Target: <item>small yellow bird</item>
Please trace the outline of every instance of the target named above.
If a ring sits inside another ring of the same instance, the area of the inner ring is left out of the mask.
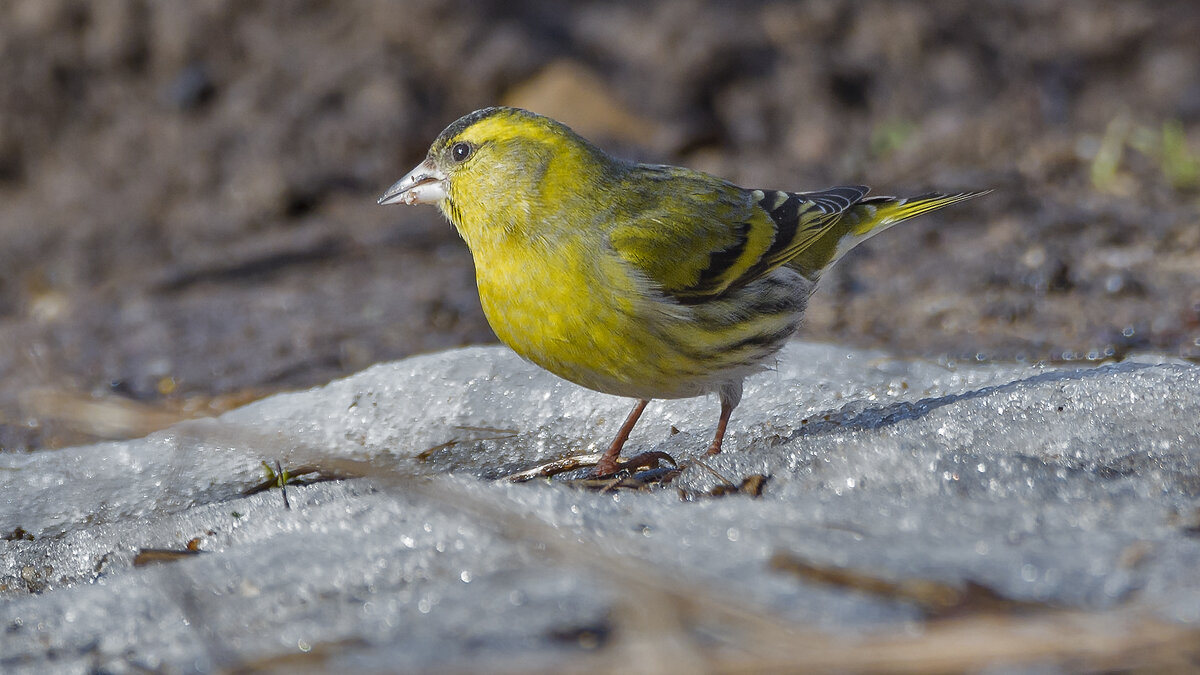
[[[717,392],[722,410],[708,454],[719,453],[730,415],[741,399],[743,378],[762,369],[794,333],[821,272],[861,241],[899,222],[984,193],[928,194],[912,198],[866,197],[867,186],[844,186],[808,193],[743,188],[702,172],[671,166],[639,164],[612,157],[557,121],[516,108],[491,107],[468,114],[447,127],[434,141],[425,160],[386,191],[378,203],[435,204],[464,238],[473,256],[482,308],[496,335],[521,356],[559,376],[593,390],[639,400],[596,467],[595,475],[615,474],[621,449],[649,400],[682,398]]]

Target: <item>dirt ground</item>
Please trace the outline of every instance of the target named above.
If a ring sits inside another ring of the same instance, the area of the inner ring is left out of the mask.
[[[376,362],[493,338],[478,306],[469,252],[432,208],[376,207],[375,197],[418,161],[439,130],[462,114],[498,102],[555,116],[619,155],[700,168],[752,187],[805,189],[864,182],[883,194],[992,188],[994,194],[890,231],[854,252],[826,277],[811,306],[802,336],[937,358],[1104,359],[1139,350],[1200,359],[1200,4],[1152,2],[700,2],[369,1],[197,2],[14,0],[0,6],[0,449],[18,451],[144,431],[156,417],[212,412],[273,391],[316,385]]]

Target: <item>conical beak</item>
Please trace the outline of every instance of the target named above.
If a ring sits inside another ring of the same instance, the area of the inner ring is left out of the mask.
[[[448,179],[446,175],[438,170],[431,159],[427,159],[390,187],[378,200],[378,204],[383,205],[401,203],[410,205],[415,204],[435,204],[447,198]]]

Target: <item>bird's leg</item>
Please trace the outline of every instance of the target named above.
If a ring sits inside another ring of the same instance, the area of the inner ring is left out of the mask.
[[[617,459],[632,430],[649,402],[649,399],[640,399],[628,416],[609,447],[601,457],[593,472],[593,476],[604,476],[613,474],[618,470]]]
[[[721,452],[723,438],[725,434],[727,425],[732,412],[736,405],[735,403],[731,403],[722,396],[720,417],[716,431],[712,442],[707,451],[706,455],[715,455]]]

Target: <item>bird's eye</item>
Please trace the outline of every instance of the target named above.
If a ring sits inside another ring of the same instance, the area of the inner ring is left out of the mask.
[[[459,162],[465,161],[473,153],[473,147],[470,143],[464,142],[459,142],[454,144],[451,150],[451,154],[454,161]]]

